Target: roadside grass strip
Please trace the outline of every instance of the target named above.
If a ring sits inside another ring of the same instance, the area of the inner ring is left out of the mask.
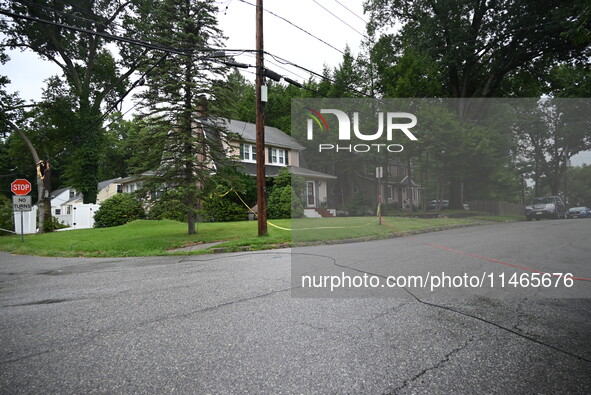
[[[223,241],[214,250],[224,249],[228,251],[268,249],[317,242],[354,239],[376,239],[392,237],[392,230],[387,226],[379,225],[375,217],[335,217],[327,218],[282,219],[271,221],[278,227],[270,227],[267,236],[257,238],[257,221],[247,221],[216,223],[198,223],[196,235],[188,235],[186,223],[168,220],[157,221],[139,220],[117,227],[62,231],[43,234],[26,235],[23,243],[20,239],[20,235],[0,237],[0,250],[23,255],[78,257],[113,257],[169,255],[171,250],[190,245]],[[393,217],[387,219],[398,232],[408,232],[451,225],[474,224],[471,220],[439,218],[432,219],[398,218]],[[175,252],[175,254],[192,254],[207,253],[208,249],[188,252]]]

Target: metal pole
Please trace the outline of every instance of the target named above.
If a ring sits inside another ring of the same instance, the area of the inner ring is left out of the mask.
[[[21,242],[24,242],[24,232],[23,215],[23,211],[21,211],[21,216],[20,214],[21,220]]]
[[[256,78],[255,82],[256,98],[256,148],[257,156],[256,161],[258,220],[258,237],[263,236],[267,234],[267,215],[266,192],[265,165],[265,150],[264,139],[265,135],[264,128],[264,109],[261,94],[264,78],[263,47],[263,0],[257,0],[256,13]]]

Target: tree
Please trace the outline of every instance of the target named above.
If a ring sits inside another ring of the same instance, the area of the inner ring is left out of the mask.
[[[591,130],[588,115],[591,111],[591,104],[588,100],[568,99],[541,99],[538,104],[536,100],[521,113],[521,120],[514,129],[521,143],[521,153],[533,163],[533,177],[536,184],[536,194],[538,190],[538,185],[542,177],[550,189],[551,195],[557,195],[564,190],[567,171],[571,158],[580,152],[591,149]]]
[[[48,1],[33,0],[11,2],[4,8],[17,15],[21,15],[43,21],[29,20],[14,16],[11,24],[4,29],[5,38],[3,44],[12,48],[30,49],[43,58],[58,65],[64,73],[59,80],[65,94],[75,98],[74,106],[68,110],[72,126],[77,132],[75,143],[66,148],[72,150],[72,160],[65,170],[70,184],[84,195],[84,203],[94,203],[96,199],[99,176],[100,149],[103,145],[103,131],[102,126],[104,106],[113,104],[121,98],[125,91],[127,79],[142,62],[136,58],[126,63],[130,66],[123,73],[119,72],[119,64],[106,46],[106,41],[98,35],[78,32],[63,27],[70,26],[101,33],[118,34],[118,23],[124,17],[133,18],[126,1],[62,0]]]
[[[542,72],[551,64],[577,59],[584,60],[589,54],[590,37],[588,31],[590,25],[588,1],[580,0],[566,2],[550,0],[535,1],[521,0],[503,0],[495,2],[476,0],[416,0],[412,1],[398,0],[368,0],[364,7],[370,14],[369,32],[375,34],[379,29],[392,27],[399,22],[403,27],[394,36],[392,48],[395,53],[410,48],[440,64],[442,68],[445,88],[449,97],[491,97],[501,94],[499,88],[502,81],[509,73],[519,70]],[[464,108],[459,108],[460,116]]]
[[[24,130],[16,124],[25,119],[23,108],[26,107],[16,93],[11,95],[6,93],[4,86],[10,82],[6,77],[0,75],[0,130],[3,136],[14,133],[24,144],[31,155],[36,171],[37,189],[38,199],[37,198],[39,230],[42,233],[47,230],[52,230],[52,228],[44,225],[51,222],[51,209],[50,202],[51,180],[51,167],[48,159],[41,160],[37,150]],[[0,64],[6,62],[8,58],[0,47]]]
[[[548,93],[554,97],[561,98],[587,98],[591,97],[591,65],[587,64],[561,64],[551,70],[549,74],[549,80]]]
[[[187,212],[189,234],[195,234],[195,210],[198,205],[200,189],[211,173],[211,163],[218,163],[224,159],[222,152],[223,127],[220,123],[220,107],[215,105],[217,99],[213,81],[222,78],[226,70],[224,65],[209,56],[212,48],[222,47],[223,37],[217,25],[215,4],[209,1],[189,0],[166,0],[150,2],[132,10],[138,17],[132,26],[146,38],[168,47],[184,47],[185,55],[170,54],[163,58],[161,53],[151,52],[143,55],[144,63],[157,64],[146,77],[147,89],[136,96],[144,102],[143,112],[152,126],[159,130],[166,130],[166,142],[156,175],[145,185],[154,190],[164,191],[168,189],[182,187],[185,193],[183,199]]]
[[[127,137],[125,141],[123,150],[130,153],[125,162],[125,167],[128,173],[132,175],[140,175],[145,172],[152,171],[160,166],[167,138],[168,128],[164,125],[160,125],[154,124],[150,119],[146,119],[141,116],[135,116],[131,122]]]
[[[429,92],[442,97],[459,98],[456,102],[456,111],[461,120],[481,119],[485,109],[471,98],[489,98],[497,96],[520,96],[541,93],[540,85],[548,81],[548,70],[553,66],[564,62],[585,63],[590,53],[589,16],[591,8],[585,0],[565,2],[552,0],[533,1],[527,0],[502,0],[494,2],[478,0],[367,0],[364,8],[370,13],[369,34],[376,37],[383,30],[402,25],[396,34],[382,34],[373,49],[378,55],[390,53],[376,70],[383,74],[378,77],[385,92],[406,95],[416,92],[420,96],[424,90],[424,82],[417,84],[417,78],[410,78],[411,83],[405,83],[405,70],[421,69],[421,73],[411,73],[409,77],[424,74],[427,82],[437,75],[442,82],[441,92]],[[463,174],[470,170],[461,162],[456,166],[448,166],[450,207],[461,208]],[[409,55],[420,60],[418,67],[405,64]]]
[[[591,207],[591,166],[585,165],[581,167],[575,167],[569,168],[567,174],[568,186],[566,198],[568,206],[584,206]]]
[[[218,99],[216,103],[211,104],[218,113],[225,113],[228,118],[245,122],[255,123],[255,105],[256,101],[254,84],[249,82],[237,69],[229,73],[225,81],[215,81],[214,88]]]

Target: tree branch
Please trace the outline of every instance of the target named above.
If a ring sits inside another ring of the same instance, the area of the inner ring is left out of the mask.
[[[32,155],[36,165],[38,164],[40,160],[36,150],[29,139],[23,131],[11,121],[9,120],[5,120],[8,126],[18,133],[19,135],[24,141]]]
[[[96,97],[93,106],[93,110],[98,110],[98,108],[108,93],[110,92],[129,77],[142,63],[142,61],[138,61],[133,65],[123,74],[115,81],[110,85],[102,90]],[[147,54],[149,50],[147,48],[139,58],[140,59]]]
[[[55,48],[58,52],[64,61],[67,67],[63,70],[72,77],[80,95],[82,95],[83,91],[83,87],[82,82],[74,64],[70,58],[64,51],[63,48],[55,36],[53,29],[45,28],[42,28],[47,32],[48,36]]]

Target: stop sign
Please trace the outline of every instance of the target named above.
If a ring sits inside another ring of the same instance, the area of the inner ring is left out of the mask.
[[[30,193],[31,189],[31,184],[28,180],[24,179],[17,179],[11,183],[11,189],[14,194],[19,195],[26,195]]]

